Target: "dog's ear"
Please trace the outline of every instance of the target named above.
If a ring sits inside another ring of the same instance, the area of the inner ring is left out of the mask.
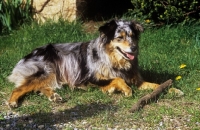
[[[143,32],[144,30],[143,26],[140,24],[134,21],[132,21],[132,27],[136,30],[140,32]]]
[[[108,37],[110,37],[114,36],[115,31],[117,27],[116,21],[115,20],[111,20],[111,21],[106,23],[102,26],[99,28],[100,35],[104,35]]]

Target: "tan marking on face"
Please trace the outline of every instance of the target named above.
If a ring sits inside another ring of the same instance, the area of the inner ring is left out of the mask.
[[[121,34],[120,35],[124,38],[126,37],[126,33],[123,31],[119,33]]]
[[[115,68],[122,69],[129,69],[131,66],[130,62],[127,60],[123,58],[124,57],[120,55],[116,48],[116,45],[120,45],[123,43],[119,43],[111,41],[111,43],[106,45],[106,53],[108,54],[113,67]]]
[[[115,40],[111,41],[110,45],[111,43],[114,48],[118,47],[123,50],[126,51],[124,50],[129,50],[130,49],[130,45],[129,42],[123,40],[119,41],[117,39],[113,39]]]

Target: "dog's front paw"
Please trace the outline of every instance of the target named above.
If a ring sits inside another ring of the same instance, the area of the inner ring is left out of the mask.
[[[128,89],[123,92],[126,98],[127,97],[131,97],[132,95],[132,89],[130,88]]]
[[[115,89],[115,87],[101,87],[101,91],[104,93],[108,93],[106,94],[111,95],[114,93]]]
[[[18,106],[17,102],[13,101],[15,102],[6,102],[6,103],[10,108],[14,108],[18,107]]]
[[[57,102],[61,102],[62,100],[62,98],[59,94],[55,93],[48,99],[51,101]]]

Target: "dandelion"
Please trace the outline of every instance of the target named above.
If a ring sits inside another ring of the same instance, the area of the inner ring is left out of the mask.
[[[147,23],[150,23],[150,20],[148,19],[144,21]]]
[[[199,91],[200,91],[200,88],[195,89]]]
[[[179,80],[183,77],[179,76],[178,76],[174,79],[177,80]]]
[[[182,64],[178,67],[181,69],[185,68],[186,66],[186,64]]]

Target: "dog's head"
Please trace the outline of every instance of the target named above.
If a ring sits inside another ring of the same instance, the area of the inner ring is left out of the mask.
[[[137,56],[138,52],[138,43],[140,32],[144,31],[143,30],[143,27],[138,23],[134,21],[133,21],[114,20],[113,20],[105,24],[99,28],[100,34],[102,41],[105,45],[108,45],[109,43],[109,47],[111,47],[110,51],[116,52],[118,55],[124,59],[128,60],[132,60]]]

